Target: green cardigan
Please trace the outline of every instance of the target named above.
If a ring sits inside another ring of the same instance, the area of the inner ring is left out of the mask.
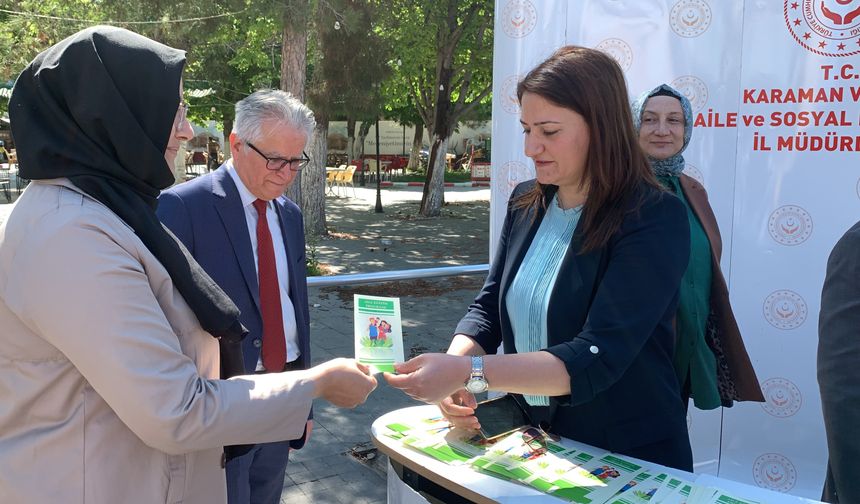
[[[703,227],[686,198],[677,176],[659,176],[660,182],[683,201],[686,207],[690,228],[690,260],[681,282],[679,307],[676,319],[676,339],[675,352],[673,360],[676,374],[682,387],[688,388],[697,408],[705,410],[721,407],[721,400],[717,383],[717,363],[714,354],[706,343],[706,325],[710,310],[710,297],[712,277],[712,259],[710,243]]]

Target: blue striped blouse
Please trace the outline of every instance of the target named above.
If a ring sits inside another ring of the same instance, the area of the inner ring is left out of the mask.
[[[567,251],[582,211],[582,205],[568,209],[563,209],[558,205],[557,196],[549,203],[547,211],[506,295],[505,300],[514,335],[517,353],[535,352],[547,347],[547,316],[549,300],[564,257]],[[549,404],[548,396],[525,395],[526,402],[534,406],[545,406]]]

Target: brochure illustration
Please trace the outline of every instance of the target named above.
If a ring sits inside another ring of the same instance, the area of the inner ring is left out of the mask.
[[[394,372],[394,364],[404,362],[404,356],[399,298],[380,297],[354,294],[354,317],[355,357],[357,361],[370,366],[373,372]]]

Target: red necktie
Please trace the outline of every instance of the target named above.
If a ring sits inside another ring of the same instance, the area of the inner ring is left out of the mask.
[[[272,372],[278,372],[283,370],[286,362],[286,346],[282,312],[275,258],[272,239],[266,216],[267,202],[257,199],[253,204],[258,214],[258,218],[256,231],[257,237],[258,274],[260,301],[263,325],[262,362],[266,370]]]

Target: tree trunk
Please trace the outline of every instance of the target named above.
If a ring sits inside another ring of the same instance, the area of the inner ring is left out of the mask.
[[[230,144],[229,137],[232,131],[234,124],[234,120],[231,116],[231,118],[225,118],[223,122],[224,127],[222,132],[224,137],[223,150],[225,160],[231,158],[232,154]]]
[[[415,126],[412,145],[409,160],[407,167],[407,171],[417,171],[420,160],[420,152],[423,141],[423,132],[422,125],[418,124]]]
[[[360,158],[364,157],[364,143],[370,128],[373,124],[371,121],[362,121],[362,122],[359,128],[358,137],[358,152],[356,158],[359,162],[363,162]],[[366,186],[367,173],[364,166],[360,166],[361,174],[360,180],[361,186]]]
[[[348,147],[347,145],[348,160],[347,165],[352,164],[353,159],[356,159],[355,154],[355,138],[356,120],[350,116],[347,120],[347,129]]]
[[[371,121],[362,121],[362,122],[359,128],[358,137],[358,151],[357,158],[365,155],[364,147],[365,141],[371,127],[374,123]]]
[[[284,7],[283,26],[282,56],[280,82],[281,89],[292,94],[301,101],[304,101],[304,94],[306,71],[307,39],[307,5],[303,6],[301,0],[294,2],[286,2]],[[300,171],[292,185],[286,189],[286,196],[298,205],[302,205],[302,175]]]
[[[448,138],[440,138],[437,136],[434,140],[431,149],[428,165],[428,171],[425,183],[419,214],[426,217],[436,217],[441,215],[441,208],[444,203],[444,176],[446,164],[446,158]]]
[[[441,215],[441,207],[444,202],[444,174],[446,166],[447,145],[452,126],[450,122],[452,108],[450,104],[451,91],[450,86],[453,79],[453,58],[442,58],[437,78],[439,85],[436,93],[433,130],[433,146],[431,152],[423,195],[419,210],[419,214],[426,217],[433,217]]]
[[[319,115],[314,131],[309,153],[311,161],[303,171],[301,182],[302,210],[304,218],[304,230],[306,236],[322,236],[327,235],[325,209],[326,173],[325,171],[329,122],[327,118]]]
[[[290,9],[289,2],[285,9],[291,10],[284,13],[284,19],[281,70],[281,89],[292,94],[303,103],[305,96],[306,63],[307,47],[307,26],[304,13],[298,13],[293,19],[294,12]]]
[[[454,62],[456,49],[463,36],[465,28],[478,12],[480,4],[476,3],[470,5],[464,17],[458,10],[459,2],[450,1],[444,4],[447,8],[446,22],[437,25],[436,38],[436,64],[435,95],[432,120],[427,126],[432,132],[429,138],[433,141],[433,145],[419,214],[425,216],[438,216],[441,212],[441,207],[444,202],[444,171],[446,167],[447,145],[457,119],[456,103],[452,103],[452,82],[454,82],[455,67]]]

